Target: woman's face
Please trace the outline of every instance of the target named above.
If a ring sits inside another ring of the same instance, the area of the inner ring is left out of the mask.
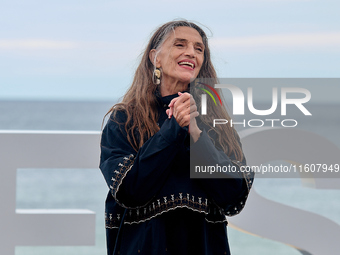
[[[161,50],[157,56],[156,63],[156,67],[162,69],[162,84],[166,84],[168,85],[181,83],[186,85],[196,78],[201,68],[204,58],[204,45],[201,36],[196,29],[189,27],[177,27],[174,33],[170,34],[169,38],[166,39],[161,48]]]

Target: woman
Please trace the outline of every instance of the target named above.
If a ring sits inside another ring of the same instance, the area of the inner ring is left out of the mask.
[[[231,216],[242,210],[252,182],[252,174],[245,179],[241,172],[231,173],[224,179],[190,179],[190,154],[195,155],[199,164],[233,166],[240,167],[245,161],[236,131],[226,125],[213,129],[210,124],[213,118],[231,119],[222,107],[211,107],[212,113],[203,117],[198,117],[199,107],[193,98],[199,95],[201,90],[196,89],[194,97],[189,92],[189,83],[197,78],[211,78],[216,81],[216,74],[211,61],[207,38],[203,30],[195,24],[187,21],[174,21],[165,24],[157,29],[146,48],[140,64],[137,69],[131,86],[120,103],[112,107],[108,114],[111,114],[102,134],[100,168],[110,189],[106,202],[106,215],[107,249],[109,255],[116,254],[230,254],[226,230],[226,215]]]

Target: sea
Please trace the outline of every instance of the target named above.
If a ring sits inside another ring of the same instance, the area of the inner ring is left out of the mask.
[[[104,204],[108,188],[99,169],[18,169],[17,176],[16,205],[17,209],[88,209],[96,212],[96,242],[94,246],[62,246],[58,247],[16,246],[15,255],[66,255],[106,255],[104,216]],[[102,129],[103,118],[115,101],[27,101],[1,100],[0,105],[0,130],[69,130],[98,131]],[[253,188],[263,197],[286,205],[315,213],[330,219],[336,224],[340,225],[340,190],[321,190],[305,187],[301,184],[301,180],[295,178],[285,179],[275,178],[277,179],[260,178],[255,180]],[[320,104],[308,106],[308,110],[314,114],[312,118],[303,117],[297,108],[288,118],[296,118],[300,122],[297,128],[310,131],[320,135],[331,141],[340,148],[340,104]],[[232,255],[296,255],[302,254],[291,246],[262,237],[253,235],[228,227],[228,234]],[[240,125],[236,128],[240,131],[250,127]],[[272,118],[282,118],[279,113]],[[246,119],[253,118],[247,113]]]

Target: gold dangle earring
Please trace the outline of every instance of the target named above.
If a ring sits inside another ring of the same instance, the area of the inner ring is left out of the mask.
[[[161,81],[160,79],[161,75],[161,70],[158,68],[157,67],[154,71],[155,83],[157,85],[159,85]]]

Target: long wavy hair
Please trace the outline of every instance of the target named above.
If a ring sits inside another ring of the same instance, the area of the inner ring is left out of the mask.
[[[156,91],[159,89],[155,82],[153,73],[156,68],[149,58],[149,52],[153,49],[159,52],[163,43],[177,27],[191,27],[198,31],[205,47],[204,54],[204,60],[197,78],[209,78],[214,84],[218,83],[216,72],[211,61],[210,52],[208,45],[208,40],[204,31],[197,24],[184,20],[169,22],[161,26],[154,32],[144,52],[140,63],[136,70],[133,81],[120,103],[115,104],[107,113],[104,118],[111,113],[111,118],[115,119],[115,114],[119,111],[124,111],[127,117],[125,124],[125,129],[128,141],[136,151],[152,136],[160,129],[157,124],[158,116]],[[226,119],[230,124],[230,118],[226,109],[220,105],[216,106],[212,100],[208,100],[207,105],[210,110],[209,115],[198,116],[206,125],[210,127],[210,131],[215,131],[218,135],[219,143],[224,151],[229,157],[233,152],[237,160],[243,160],[243,155],[242,150],[238,142],[239,137],[233,127],[226,125],[218,125],[214,128],[212,125],[214,119]],[[190,93],[197,99],[202,94],[202,90],[192,88]],[[196,100],[196,102],[199,112],[201,107],[200,103]],[[218,89],[216,89],[219,94],[222,95]]]

